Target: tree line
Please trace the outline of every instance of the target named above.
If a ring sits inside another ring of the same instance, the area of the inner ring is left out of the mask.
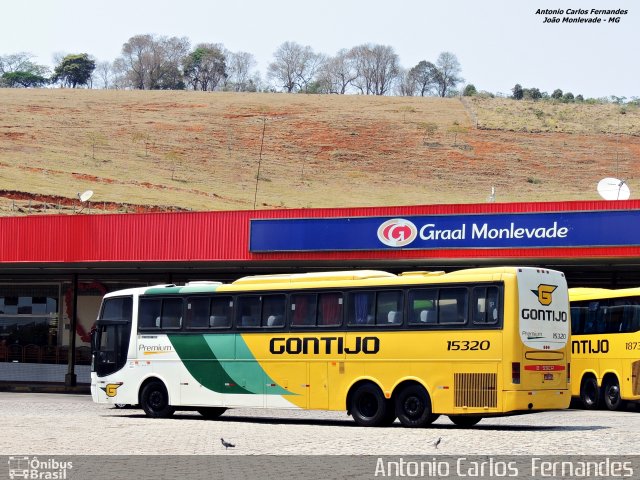
[[[115,89],[157,90],[161,89],[215,91],[272,91],[337,94],[356,93],[368,95],[434,95],[445,97],[458,93],[456,89],[462,81],[460,64],[455,55],[449,52],[442,52],[434,62],[423,60],[410,69],[403,68],[393,47],[369,43],[341,50],[334,56],[328,56],[314,51],[311,47],[288,41],[279,46],[273,54],[264,79],[256,69],[257,62],[251,52],[229,52],[223,44],[201,43],[192,47],[187,37],[169,37],[147,34],[133,36],[123,44],[120,56],[111,62],[99,61],[87,52],[54,57],[54,69],[35,63],[31,54],[22,52],[0,56],[0,87],[26,88],[56,85],[73,88],[81,87]]]
[[[368,43],[341,50],[332,57],[314,51],[311,47],[288,41],[281,44],[273,54],[264,79],[256,69],[257,63],[253,54],[246,52],[232,52],[219,43],[201,43],[192,47],[188,37],[170,37],[145,34],[133,36],[121,46],[121,55],[112,62],[99,61],[88,53],[57,55],[54,69],[35,63],[31,54],[22,52],[0,56],[0,87],[29,88],[56,85],[73,88],[82,87],[112,89],[229,91],[246,92],[262,91],[296,93],[388,95],[413,96],[504,96],[484,91],[479,92],[473,84],[466,84],[461,91],[457,88],[465,81],[461,76],[461,65],[453,53],[442,51],[434,62],[422,60],[409,69],[401,67],[399,57],[391,46]],[[509,98],[517,100],[549,100],[567,103],[582,102],[592,103],[599,102],[626,103],[626,97],[591,99],[558,89],[549,94],[534,87],[525,88],[516,83]],[[633,97],[631,103],[638,104],[638,97]]]

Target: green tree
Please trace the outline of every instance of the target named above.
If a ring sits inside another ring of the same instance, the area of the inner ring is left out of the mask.
[[[433,63],[423,60],[409,70],[409,75],[416,83],[417,90],[421,96],[427,95],[432,89],[436,88],[436,79],[437,71],[436,67]]]
[[[512,98],[516,100],[522,100],[524,96],[524,91],[521,85],[517,84],[513,87],[512,92]]]
[[[62,85],[74,88],[81,85],[88,85],[92,74],[96,67],[95,61],[86,53],[80,54],[73,54],[65,56],[62,60],[59,65],[55,67],[52,81],[62,83]]]
[[[438,95],[443,98],[447,96],[450,91],[456,87],[458,83],[459,83],[465,80],[458,75],[461,73],[461,67],[457,58],[455,55],[449,52],[441,52],[435,63],[435,67],[436,67],[434,80],[437,87]]]
[[[184,60],[183,66],[185,80],[191,85],[194,90],[199,90],[206,91],[215,89],[221,81],[227,78],[226,65],[226,59],[221,45],[207,44],[199,44]]]
[[[23,71],[17,71],[15,72],[7,72],[0,76],[0,86],[5,86],[11,88],[23,87],[26,88],[40,87],[49,83],[48,79],[35,73]]]
[[[0,55],[0,87],[13,87],[11,88],[21,87],[27,88],[32,87],[40,87],[45,85],[49,82],[48,77],[50,72],[47,67],[36,64],[32,61],[32,55],[28,53],[24,52],[20,53],[5,55]]]
[[[538,88],[534,87],[533,88],[525,89],[523,91],[523,98],[526,99],[537,100],[542,99],[543,95]]]
[[[573,103],[575,100],[574,96],[571,92],[567,92],[563,95],[562,99],[564,102],[569,103]]]
[[[561,89],[557,89],[553,91],[551,95],[551,98],[556,99],[562,99],[563,95],[563,93]]]
[[[473,84],[469,84],[467,85],[466,85],[463,91],[463,96],[474,96],[477,94],[477,90],[475,86]]]

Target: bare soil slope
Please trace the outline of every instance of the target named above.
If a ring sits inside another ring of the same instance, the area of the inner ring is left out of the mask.
[[[84,211],[105,212],[359,206],[485,202],[494,185],[498,202],[598,199],[596,184],[605,175],[625,178],[633,192],[640,192],[640,113],[636,107],[611,105],[572,105],[492,99],[454,99],[351,96],[47,89],[0,89],[0,216],[33,213],[67,213],[79,210],[78,193],[89,189],[95,192]]]

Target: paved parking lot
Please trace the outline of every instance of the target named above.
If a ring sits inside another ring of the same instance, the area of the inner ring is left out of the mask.
[[[0,392],[0,455],[251,455],[522,455],[575,454],[598,455],[635,455],[640,453],[640,411],[630,409],[621,412],[570,410],[482,420],[477,426],[469,429],[456,428],[445,416],[438,419],[430,429],[405,429],[398,422],[389,428],[360,428],[343,412],[319,412],[275,410],[230,410],[217,420],[206,420],[195,412],[178,412],[172,419],[149,419],[138,409],[118,409],[92,403],[90,396],[58,394],[14,393]],[[225,449],[219,438],[232,443],[236,447]],[[433,444],[439,437],[441,441],[437,448]]]

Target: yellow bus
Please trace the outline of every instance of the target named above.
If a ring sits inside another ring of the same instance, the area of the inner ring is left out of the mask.
[[[244,277],[230,284],[191,282],[183,286],[163,285],[111,292],[104,297],[94,333],[91,392],[95,403],[140,405],[150,417],[167,417],[177,410],[196,410],[209,419],[217,417],[229,408],[291,408],[347,411],[360,426],[387,426],[397,419],[406,427],[428,426],[442,413],[458,426],[473,426],[483,417],[567,408],[570,401],[569,378],[569,305],[565,276],[558,271],[528,267],[474,268],[452,272],[415,272],[396,274],[369,270]]]
[[[603,406],[610,410],[622,409],[626,401],[640,401],[640,288],[614,289],[590,288],[570,288],[569,292],[571,309],[572,345],[572,368],[575,381],[572,386],[572,396],[579,397],[586,409],[593,409]]]

